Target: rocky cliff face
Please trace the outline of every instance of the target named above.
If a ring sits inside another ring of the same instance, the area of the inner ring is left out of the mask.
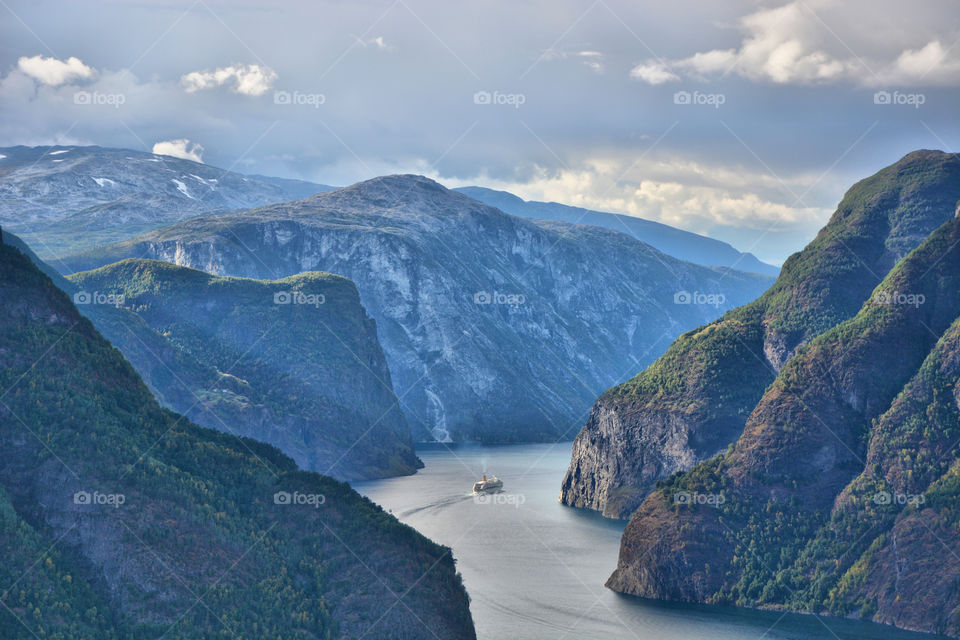
[[[361,305],[354,284],[339,276],[314,271],[274,281],[214,277],[203,272],[156,261],[130,260],[69,277],[76,288],[75,298],[96,309],[90,314],[98,326],[103,326],[119,348],[147,373],[149,382],[170,407],[203,426],[253,438],[276,446],[296,461],[301,468],[348,480],[412,474],[418,466],[409,429],[396,400],[387,364],[376,337],[376,327]],[[104,297],[116,299],[116,306],[135,314],[170,343],[181,359],[164,359],[160,353],[143,359],[140,337],[132,333],[129,322],[111,323],[100,308]],[[187,357],[206,365],[202,371],[181,361]]]
[[[332,188],[307,182],[244,175],[197,162],[133,150],[82,146],[30,147],[0,147],[0,224],[20,235],[44,258],[120,240],[188,218],[231,209],[242,209],[304,197]]]
[[[960,192],[960,156],[931,151],[918,151],[851,188],[827,225],[803,251],[788,258],[776,283],[759,299],[709,325],[683,335],[649,369],[600,397],[589,419],[575,441],[570,469],[561,486],[564,504],[594,508],[611,517],[628,518],[660,479],[720,453],[742,433],[748,416],[781,369],[801,345],[854,314],[893,265],[953,215]]]
[[[856,316],[812,340],[788,361],[748,418],[743,434],[728,452],[668,481],[644,501],[625,531],[618,566],[607,585],[616,590],[647,597],[774,607],[857,616],[915,629],[960,635],[957,550],[960,513],[957,505],[960,418],[956,396],[960,373],[956,366],[957,334],[960,318],[960,218],[946,222],[890,272]]]
[[[554,439],[571,433],[583,421],[597,392],[645,367],[677,334],[717,315],[731,305],[751,300],[769,281],[763,276],[698,266],[673,259],[625,235],[608,230],[513,217],[417,176],[396,176],[377,179],[296,202],[266,207],[241,214],[194,219],[69,261],[72,268],[88,268],[131,256],[146,256],[223,275],[274,278],[317,269],[345,275],[356,283],[364,306],[374,318],[401,403],[417,439],[478,439],[503,442]]]
[[[139,637],[213,638],[231,634],[244,637],[389,638],[397,640],[431,637],[470,640],[475,638],[466,595],[448,549],[433,544],[339,482],[297,469],[292,461],[271,446],[195,426],[183,417],[160,408],[134,371],[43,273],[16,249],[0,243],[0,385],[5,390],[0,409],[0,546],[4,553],[0,574],[11,588],[3,593],[0,636],[17,639],[56,635],[84,640]]]

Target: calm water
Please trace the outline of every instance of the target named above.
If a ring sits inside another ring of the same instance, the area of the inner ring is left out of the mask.
[[[475,445],[422,447],[418,452],[427,467],[414,476],[354,484],[355,488],[433,540],[452,547],[472,600],[471,609],[480,640],[536,640],[633,638],[640,640],[775,640],[931,639],[935,636],[900,632],[884,626],[827,618],[759,612],[732,608],[658,603],[619,595],[602,586],[615,566],[623,523],[606,520],[595,514],[561,506],[557,501],[561,479],[569,462],[570,443],[554,445],[524,445],[493,447]],[[486,503],[477,503],[470,493],[473,483],[483,473],[498,475],[505,483],[505,491]]]

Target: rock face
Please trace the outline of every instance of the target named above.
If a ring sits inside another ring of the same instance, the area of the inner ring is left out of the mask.
[[[345,275],[356,283],[364,306],[374,319],[402,405],[417,440],[476,439],[499,442],[553,440],[571,433],[584,420],[596,393],[643,368],[680,332],[714,317],[731,305],[752,300],[770,281],[765,276],[699,266],[679,261],[625,235],[610,230],[513,217],[418,176],[390,176],[294,202],[242,213],[192,220],[66,261],[70,268],[90,268],[134,256],[145,256],[224,275],[273,279],[314,269]]]
[[[520,217],[566,222],[604,227],[627,234],[673,257],[690,262],[707,266],[720,266],[775,276],[781,271],[778,267],[760,261],[753,254],[741,252],[725,242],[633,216],[594,211],[553,202],[526,201],[508,192],[473,186],[459,188],[455,190],[503,211]]]
[[[234,634],[238,637],[385,638],[404,640],[428,637],[474,640],[467,597],[448,549],[433,544],[343,484],[317,474],[298,471],[291,460],[271,446],[195,426],[188,419],[161,408],[132,368],[22,252],[0,243],[0,385],[5,390],[0,415],[0,580],[17,588],[4,591],[0,635],[5,638],[67,637],[85,640],[143,637],[216,638]]]
[[[0,224],[23,237],[44,259],[123,239],[185,219],[224,210],[242,209],[299,198],[332,189],[328,186],[293,180],[244,175],[188,160],[137,151],[86,146],[18,147],[0,148]]]
[[[141,339],[124,326],[114,326],[100,309],[90,316],[112,336],[115,343],[144,373],[160,399],[198,424],[272,444],[294,459],[301,468],[348,480],[367,479],[413,473],[417,467],[410,430],[397,403],[386,361],[377,339],[375,326],[362,307],[354,284],[343,277],[314,271],[275,281],[215,277],[203,272],[158,261],[130,260],[69,276],[84,306],[101,307],[100,299],[113,297],[120,308],[130,311],[167,339],[181,359],[142,358]],[[192,357],[193,366],[181,360]]]
[[[775,285],[754,302],[728,313],[717,321],[681,336],[656,362],[633,379],[602,394],[574,445],[571,466],[562,484],[562,503],[596,509],[611,517],[628,518],[659,481],[723,451],[742,434],[748,416],[782,367],[802,344],[855,314],[890,268],[953,215],[960,192],[960,156],[932,151],[917,151],[849,189],[827,226],[803,251],[788,258]]]
[[[665,482],[641,504],[624,533],[619,562],[607,585],[621,592],[655,598],[781,608],[860,617],[912,629],[960,636],[960,563],[957,559],[960,518],[960,414],[956,392],[960,376],[957,356],[960,331],[960,219],[950,219],[892,269],[856,315],[810,341],[788,360],[753,410],[739,439],[727,452]]]

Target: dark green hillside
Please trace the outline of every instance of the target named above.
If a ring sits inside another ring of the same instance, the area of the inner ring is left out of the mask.
[[[960,635],[960,574],[957,493],[958,438],[960,434],[957,347],[960,318],[960,217],[943,224],[923,244],[895,266],[855,316],[811,341],[782,369],[748,419],[743,435],[726,453],[667,481],[641,505],[624,534],[619,567],[608,583],[613,589],[644,596],[857,615],[914,629]],[[678,492],[723,497],[715,507],[676,505]]]
[[[20,251],[0,243],[0,544],[3,548],[0,637],[77,639],[130,638],[357,638],[423,638],[429,628],[441,638],[475,638],[466,596],[448,549],[436,546],[336,480],[297,470],[293,461],[271,446],[196,426],[181,416],[161,408],[129,364],[105,341],[59,289]],[[408,592],[399,605],[396,595]]]
[[[633,379],[608,391],[598,401],[592,416],[577,439],[570,470],[564,482],[562,497],[565,504],[599,509],[609,516],[627,518],[659,480],[720,452],[741,434],[752,409],[799,346],[855,314],[894,264],[954,215],[960,192],[960,156],[936,151],[917,151],[850,188],[829,222],[803,251],[788,258],[776,283],[757,301],[731,311],[713,323],[680,336],[662,357]]]

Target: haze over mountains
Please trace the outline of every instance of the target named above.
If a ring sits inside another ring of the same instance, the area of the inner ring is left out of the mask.
[[[356,282],[363,305],[374,319],[400,401],[417,440],[472,439],[500,442],[556,439],[572,434],[600,390],[644,368],[681,332],[753,298],[769,284],[768,276],[696,265],[672,258],[622,233],[606,229],[513,217],[419,176],[387,176],[291,203],[277,204],[237,214],[210,215],[69,258],[63,264],[70,269],[90,269],[135,256],[162,260],[220,275],[273,279],[317,269],[343,275]]]
[[[723,266],[775,276],[779,273],[779,267],[762,262],[751,254],[738,251],[725,242],[633,216],[595,211],[553,202],[526,201],[511,193],[477,186],[470,186],[455,189],[462,193],[511,214],[527,218],[551,220],[604,227],[628,234],[671,256],[697,264],[712,266]]]

